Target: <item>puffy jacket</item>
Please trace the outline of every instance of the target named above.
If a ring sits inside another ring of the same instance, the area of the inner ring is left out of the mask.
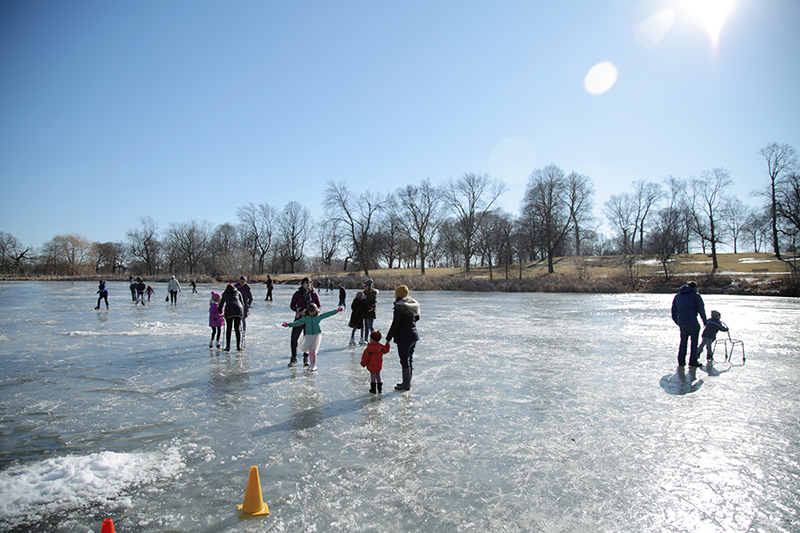
[[[382,370],[383,354],[388,352],[390,349],[390,344],[387,340],[386,344],[381,344],[377,341],[371,340],[362,354],[361,366],[366,368],[371,372],[379,372]]]
[[[366,309],[366,301],[362,298],[355,297],[351,305],[352,312],[348,326],[351,328],[363,328],[363,323],[364,313]]]
[[[209,307],[209,327],[219,327],[223,326],[224,322],[224,315],[220,312],[219,303],[212,300]]]
[[[362,318],[369,319],[376,319],[376,308],[378,291],[371,288],[364,291],[364,295],[366,304],[364,313]]]
[[[697,315],[699,314],[702,320],[703,324],[707,323],[703,299],[695,289],[688,285],[683,285],[680,289],[677,295],[674,297],[672,305],[672,319],[678,325],[697,325]]]
[[[223,311],[226,318],[237,317],[244,317],[244,303],[241,294],[233,285],[229,284],[226,288],[222,295],[222,300],[219,307],[221,314]]]
[[[716,336],[719,331],[726,332],[729,330],[719,319],[715,318],[711,318],[706,322],[706,326],[702,334],[704,338],[716,339]]]
[[[419,340],[416,323],[419,319],[420,309],[419,303],[409,296],[395,302],[394,307],[393,320],[390,329],[386,336],[387,342],[394,339],[394,342],[399,344],[410,343]]]
[[[242,284],[238,282],[234,287],[241,293],[244,305],[244,315],[245,317],[249,316],[249,310],[251,306],[254,299],[252,293],[250,286],[246,283]]]

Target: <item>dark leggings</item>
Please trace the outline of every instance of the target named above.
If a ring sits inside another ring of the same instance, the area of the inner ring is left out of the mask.
[[[176,304],[177,302],[177,291],[171,291],[169,292],[170,298],[170,303],[172,304]]]
[[[217,343],[219,343],[220,339],[221,331],[221,326],[217,326],[215,327],[211,327],[211,339],[210,341],[212,344],[216,336],[216,339]]]
[[[225,317],[227,327],[226,334],[226,346],[225,350],[230,351],[231,336],[232,328],[235,332],[237,350],[241,350],[241,333],[240,329],[241,317],[237,316],[232,317]]]
[[[101,301],[104,300],[107,308],[109,307],[108,300],[108,293],[106,292],[101,292],[97,302],[97,306],[95,306],[99,309]]]

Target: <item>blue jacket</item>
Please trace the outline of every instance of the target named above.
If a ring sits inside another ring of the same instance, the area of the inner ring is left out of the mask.
[[[672,305],[672,319],[678,325],[697,325],[697,316],[699,313],[704,325],[707,321],[704,306],[702,298],[693,287],[684,284],[680,289],[677,295],[674,297]]]

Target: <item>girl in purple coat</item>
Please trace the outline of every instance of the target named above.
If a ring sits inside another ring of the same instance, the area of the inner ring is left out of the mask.
[[[209,309],[209,325],[211,328],[211,339],[209,345],[209,349],[213,348],[215,337],[216,339],[216,346],[219,350],[221,346],[220,341],[221,331],[224,321],[224,315],[220,311],[219,304],[222,296],[219,293],[212,291]]]

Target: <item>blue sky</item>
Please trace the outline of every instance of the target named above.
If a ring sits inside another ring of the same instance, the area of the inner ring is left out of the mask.
[[[747,194],[764,184],[765,165],[756,152],[772,141],[800,147],[800,3],[795,0],[732,0],[716,41],[685,1],[628,0],[540,2],[179,2],[39,2],[4,0],[0,5],[0,173],[4,201],[0,229],[35,247],[59,234],[78,233],[93,241],[121,241],[142,216],[152,216],[162,227],[192,219],[235,223],[237,206],[265,202],[279,209],[292,200],[308,206],[316,220],[324,219],[323,194],[327,181],[346,182],[350,188],[385,192],[429,178],[436,184],[468,172],[488,173],[509,183],[502,207],[516,214],[530,172],[551,163],[594,179],[597,215],[608,196],[628,190],[634,180],[660,181],[667,175],[686,178],[720,166],[729,170],[735,186],[729,191],[748,203],[758,203]],[[603,94],[589,94],[583,80],[593,65],[606,61],[617,67],[617,81]]]

